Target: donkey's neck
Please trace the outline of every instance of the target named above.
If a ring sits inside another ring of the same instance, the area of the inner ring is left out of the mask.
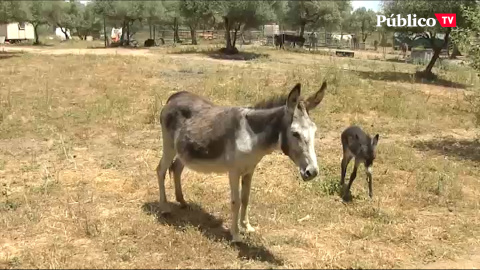
[[[253,109],[249,111],[245,116],[248,124],[255,135],[257,139],[256,142],[258,148],[265,150],[274,150],[279,144],[283,129],[284,131],[283,121],[285,114],[285,106],[280,106],[282,107],[278,107],[267,109]]]

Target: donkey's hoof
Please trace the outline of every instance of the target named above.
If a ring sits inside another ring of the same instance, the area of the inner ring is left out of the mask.
[[[170,216],[171,215],[171,211],[169,208],[168,210],[164,210],[160,211],[160,215],[164,217]]]
[[[160,205],[159,214],[162,216],[167,216],[171,215],[171,210],[170,206],[165,203]]]
[[[183,209],[187,208],[188,204],[187,203],[183,198],[183,195],[181,198],[177,198],[176,200],[179,204],[181,209]]]
[[[232,235],[232,239],[231,242],[234,243],[242,243],[243,241],[242,237],[238,234],[234,234],[236,235]]]
[[[352,201],[352,197],[350,193],[348,193],[342,196],[342,201],[348,203],[346,202],[350,202]]]
[[[254,227],[249,224],[245,224],[247,225],[241,226],[241,229],[246,233],[252,233],[256,231]]]

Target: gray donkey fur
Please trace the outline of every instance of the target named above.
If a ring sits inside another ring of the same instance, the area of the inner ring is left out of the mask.
[[[181,175],[185,166],[197,172],[210,173],[228,173],[231,193],[231,212],[232,222],[230,230],[234,242],[240,241],[238,222],[240,210],[240,226],[248,232],[254,230],[248,220],[248,206],[252,177],[256,166],[264,156],[279,148],[299,167],[301,176],[305,182],[314,178],[318,175],[318,165],[314,146],[316,126],[309,116],[309,111],[315,108],[322,100],[327,86],[325,81],[320,90],[304,101],[300,95],[301,85],[297,84],[288,95],[267,100],[252,107],[231,107],[219,106],[195,94],[186,91],[178,92],[170,96],[161,112],[160,118],[163,141],[163,154],[157,169],[161,209],[167,214],[170,210],[167,203],[164,181],[168,169],[173,175],[176,199],[182,206],[186,206],[181,187]],[[241,177],[241,193],[239,187]]]
[[[369,197],[373,198],[372,181],[372,170],[373,162],[376,157],[376,148],[380,134],[376,134],[373,139],[358,126],[350,126],[342,132],[341,137],[343,152],[343,156],[341,164],[341,180],[340,185],[342,189],[342,198],[346,201],[350,200],[350,189],[352,184],[356,177],[358,167],[360,163],[364,163],[366,170],[369,193]],[[355,158],[355,164],[347,187],[345,184],[345,178],[347,167],[352,158]]]

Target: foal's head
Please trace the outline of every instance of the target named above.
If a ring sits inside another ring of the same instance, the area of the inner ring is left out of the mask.
[[[317,176],[319,171],[315,149],[314,145],[315,141],[315,135],[317,128],[315,124],[309,117],[309,112],[318,106],[323,99],[327,85],[324,81],[320,90],[305,100],[301,99],[300,93],[301,85],[297,84],[291,91],[286,99],[285,114],[281,136],[281,149],[299,168],[303,180],[307,181],[311,180]]]

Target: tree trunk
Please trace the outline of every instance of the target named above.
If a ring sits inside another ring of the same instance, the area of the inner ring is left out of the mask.
[[[457,45],[455,44],[453,44],[453,50],[450,56],[451,59],[455,59],[458,56],[462,56],[461,52],[459,50]]]
[[[127,25],[127,46],[130,46],[130,22],[128,22]]]
[[[38,24],[34,24],[34,30],[35,40],[34,45],[38,45],[40,44],[39,41],[38,28]]]
[[[434,50],[434,54],[430,62],[427,66],[424,72],[427,77],[429,77],[433,75],[432,70],[434,65],[439,57],[440,54],[443,47],[448,43],[449,35],[451,31],[451,28],[448,28],[447,32],[445,35],[445,37],[443,45],[439,47],[436,47],[434,43],[435,39],[435,35],[431,35],[431,41],[433,46],[432,46]]]
[[[69,40],[70,38],[68,34],[68,32],[66,29],[65,31],[61,31],[64,33],[66,40]]]
[[[126,29],[126,22],[124,19],[122,26],[122,33],[120,39],[120,45],[123,46],[124,46],[125,37]]]
[[[306,26],[306,22],[302,22],[300,28],[300,32],[299,36],[302,37],[304,36],[305,26]]]
[[[156,37],[156,27],[157,26],[153,25],[153,37],[154,41]]]
[[[106,20],[104,15],[103,17],[103,22],[104,38],[104,44],[107,49],[108,46],[107,36],[106,27]]]
[[[231,39],[230,32],[230,25],[228,17],[224,17],[224,21],[226,34],[226,47],[227,51],[232,49]]]
[[[226,38],[225,36],[226,42],[226,48],[222,49],[223,53],[228,54],[234,54],[238,53],[238,52],[233,43],[233,47],[232,45],[232,41],[230,32],[231,28],[231,25],[229,19],[226,17],[224,17],[224,22],[225,28],[226,34],[225,32]]]
[[[241,27],[241,25],[239,22],[238,27],[235,27],[234,32],[233,42],[232,46],[234,49],[236,45],[237,35],[238,32]]]
[[[191,37],[192,42],[191,40],[192,45],[197,45],[196,33],[196,29],[194,27],[190,26],[189,25],[190,29]]]
[[[330,45],[327,43],[327,30],[325,27],[324,31],[325,29],[324,33],[325,43],[326,46]]]
[[[152,27],[151,20],[149,17],[148,21],[149,27],[149,39],[152,39]]]
[[[174,20],[174,41],[175,43],[180,41],[179,34],[179,27],[177,17],[175,17]]]
[[[66,40],[69,40],[68,31],[65,27],[65,31],[64,28],[59,24],[56,25],[60,28],[61,32],[65,35]]]

